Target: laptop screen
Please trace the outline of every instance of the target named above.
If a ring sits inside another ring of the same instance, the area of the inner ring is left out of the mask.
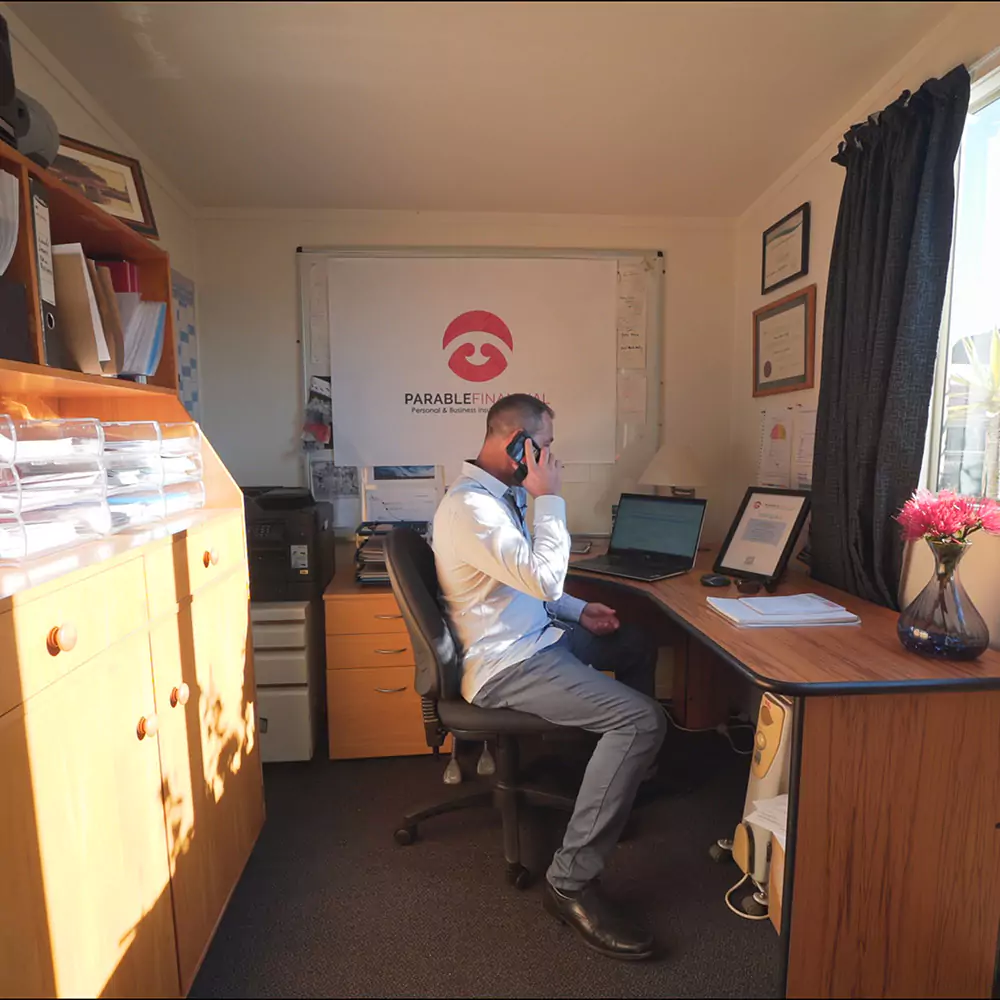
[[[706,505],[705,499],[649,496],[623,493],[620,500],[610,543],[610,551],[635,550],[693,560],[697,552]]]

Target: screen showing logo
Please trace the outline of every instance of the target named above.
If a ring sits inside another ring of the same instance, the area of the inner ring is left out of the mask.
[[[508,359],[497,343],[487,339],[479,349],[480,359],[475,359],[477,349],[473,343],[466,342],[457,346],[448,358],[448,368],[462,379],[472,382],[487,382],[497,377],[505,371],[508,365]],[[513,351],[513,338],[507,325],[496,314],[483,310],[472,310],[457,316],[448,326],[444,334],[442,348],[446,349],[456,339],[470,333],[484,333],[504,345],[509,351]]]

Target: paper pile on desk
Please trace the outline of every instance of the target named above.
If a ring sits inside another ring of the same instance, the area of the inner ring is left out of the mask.
[[[784,851],[786,844],[787,819],[788,805],[788,794],[783,794],[769,799],[755,800],[753,804],[754,808],[752,812],[745,817],[745,822],[756,825],[770,832],[775,838]]]
[[[802,594],[785,597],[772,597],[731,599],[708,597],[707,602],[710,607],[731,622],[741,628],[819,626],[860,624],[858,616],[843,607],[815,594]]]

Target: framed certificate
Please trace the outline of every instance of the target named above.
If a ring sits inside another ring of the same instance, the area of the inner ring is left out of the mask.
[[[786,490],[752,486],[747,491],[715,562],[714,572],[765,583],[774,583],[783,573],[809,512],[810,494],[806,491]]]
[[[816,285],[814,284],[756,310],[753,315],[753,396],[757,397],[812,388],[814,384],[815,350],[815,307]]]
[[[809,262],[810,206],[808,202],[795,209],[765,231],[762,237],[761,295],[765,295],[807,274]]]

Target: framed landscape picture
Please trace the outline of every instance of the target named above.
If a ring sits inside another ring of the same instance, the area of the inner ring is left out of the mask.
[[[62,182],[79,191],[90,201],[126,223],[141,234],[156,239],[158,234],[140,164],[136,159],[62,135],[57,156],[49,168]]]

